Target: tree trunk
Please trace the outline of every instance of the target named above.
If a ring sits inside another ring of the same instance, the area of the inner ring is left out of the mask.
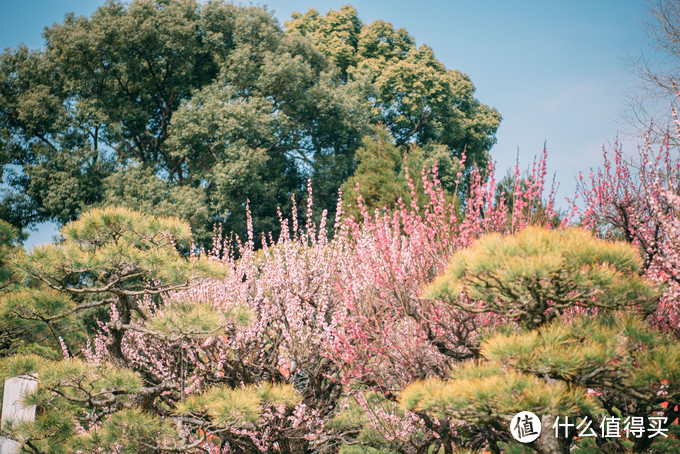
[[[532,444],[532,448],[542,454],[567,454],[568,450],[561,446],[552,428],[556,420],[555,416],[545,415],[541,419],[541,423],[542,427],[541,434]]]
[[[106,345],[107,349],[111,357],[111,361],[119,367],[127,367],[127,362],[122,351],[122,341],[125,331],[122,327],[124,325],[129,325],[131,321],[131,313],[129,301],[134,297],[126,295],[119,295],[118,301],[115,305],[118,315],[118,319],[110,322],[105,326],[109,329],[111,335],[107,338]]]

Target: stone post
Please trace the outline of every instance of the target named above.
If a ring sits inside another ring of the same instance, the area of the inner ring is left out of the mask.
[[[26,406],[23,401],[24,396],[35,391],[38,385],[37,378],[32,376],[19,376],[6,379],[3,393],[1,423],[3,427],[7,424],[25,421],[35,421],[36,408],[34,405]],[[16,454],[21,444],[16,441],[0,436],[0,454]]]

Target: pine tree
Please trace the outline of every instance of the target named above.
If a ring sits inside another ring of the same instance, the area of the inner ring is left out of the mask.
[[[604,416],[642,419],[647,427],[655,412],[664,412],[662,425],[665,430],[678,416],[675,406],[680,402],[680,348],[674,340],[646,324],[643,319],[659,295],[655,286],[640,276],[641,261],[633,248],[625,244],[598,240],[583,230],[573,229],[553,231],[532,227],[512,236],[489,235],[451,258],[449,268],[427,289],[429,297],[442,299],[467,311],[497,313],[509,320],[504,326],[483,336],[481,351],[483,361],[466,363],[453,368],[448,379],[431,379],[415,383],[403,390],[400,402],[406,409],[451,421],[462,420],[487,436],[492,451],[500,452],[499,443],[512,440],[508,435],[511,418],[520,411],[531,411],[540,417],[543,425],[542,436],[528,446],[539,452],[568,452],[574,446],[586,449],[591,440],[575,440],[577,433],[575,427],[556,438],[553,426],[559,418],[587,418],[602,422]],[[648,429],[640,437],[606,438],[599,435],[593,440],[603,452],[621,452],[627,449],[648,449],[655,440]]]
[[[9,262],[18,282],[34,285],[33,289],[19,288],[5,294],[0,301],[0,325],[4,336],[32,343],[31,353],[16,348],[0,362],[1,379],[19,375],[39,380],[37,391],[26,397],[26,402],[40,408],[35,421],[4,426],[3,434],[22,443],[23,449],[32,452],[101,452],[155,452],[159,450],[190,451],[206,441],[207,428],[241,426],[271,406],[289,405],[297,398],[292,386],[253,386],[244,390],[223,386],[205,387],[203,396],[184,400],[191,383],[181,380],[190,368],[198,367],[191,360],[195,345],[207,346],[215,336],[229,337],[250,318],[246,309],[218,310],[208,301],[180,301],[173,298],[173,293],[188,288],[199,280],[225,276],[226,270],[219,261],[180,252],[192,250],[191,235],[188,224],[177,219],[151,216],[121,208],[109,208],[90,211],[61,229],[62,240],[58,243],[39,246],[28,254],[16,253]],[[170,347],[164,353],[178,356],[177,369],[165,375],[155,373],[141,366],[145,360],[160,363],[168,359],[152,353],[148,344],[155,342]],[[98,316],[97,327],[87,329],[86,320],[94,315]],[[54,344],[64,352],[62,358],[54,358]],[[136,345],[145,338],[147,350]],[[210,402],[205,411],[201,402]],[[70,330],[70,336],[59,335]]]

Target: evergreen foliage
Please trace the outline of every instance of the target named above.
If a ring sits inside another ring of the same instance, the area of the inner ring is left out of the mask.
[[[422,204],[426,199],[421,173],[426,174],[431,181],[430,171],[436,167],[436,175],[449,200],[459,195],[458,183],[462,173],[462,164],[459,159],[451,156],[447,147],[441,145],[411,146],[404,148],[398,147],[384,125],[379,125],[374,128],[372,135],[364,137],[361,147],[356,151],[357,167],[354,173],[342,186],[344,212],[358,218],[362,215],[358,197],[361,196],[361,204],[371,215],[375,210],[392,209],[400,202],[407,204],[419,199]]]
[[[415,139],[447,148],[449,154],[468,148],[479,162],[485,161],[500,119],[496,111],[475,101],[471,81],[459,72],[446,70],[427,47],[415,48],[412,37],[383,23],[363,27],[352,7],[342,7],[342,18],[309,36],[300,32],[300,19],[292,19],[285,32],[268,11],[257,7],[243,7],[221,1],[202,3],[191,0],[136,0],[130,3],[110,0],[89,17],[67,16],[63,22],[45,28],[45,48],[32,50],[22,46],[0,54],[0,159],[4,189],[0,206],[0,218],[23,230],[45,221],[67,224],[92,207],[123,205],[155,215],[178,216],[190,223],[197,242],[208,247],[215,224],[244,238],[248,200],[257,234],[279,231],[277,208],[290,211],[290,197],[304,190],[306,180],[312,177],[318,206],[333,213],[339,188],[355,169],[355,152],[372,124],[386,122],[399,147]],[[376,47],[371,43],[386,33],[403,35],[403,39]],[[420,77],[428,77],[426,85],[415,82]],[[378,104],[371,100],[380,92]],[[342,54],[328,54],[331,48]]]
[[[137,299],[144,295],[157,295],[184,288],[197,279],[220,275],[223,271],[218,264],[197,258],[186,260],[176,248],[191,248],[191,233],[188,225],[176,218],[164,218],[147,215],[122,208],[105,208],[90,211],[61,229],[62,241],[58,244],[47,244],[37,247],[29,254],[18,253],[13,257],[11,266],[18,279],[25,281],[35,281],[56,292],[33,295],[26,293],[9,295],[2,311],[10,317],[50,324],[68,317],[76,312],[97,308],[115,311],[116,319],[108,323],[114,339],[108,346],[110,352],[117,359],[124,363],[121,343],[124,332],[129,329],[134,317],[144,316]]]
[[[680,400],[680,377],[677,366],[680,353],[676,340],[644,323],[641,317],[648,313],[659,295],[653,284],[638,275],[642,263],[635,250],[628,245],[595,239],[586,231],[574,228],[552,231],[537,227],[530,227],[512,236],[489,235],[451,257],[449,266],[427,291],[430,297],[441,298],[468,311],[492,311],[505,317],[510,324],[484,334],[480,349],[483,362],[473,362],[454,367],[446,379],[430,379],[412,384],[401,393],[400,402],[405,409],[428,414],[433,417],[461,420],[497,431],[489,440],[492,451],[500,452],[500,444],[512,440],[507,435],[512,417],[521,411],[530,411],[542,418],[542,435],[529,446],[539,452],[567,452],[580,445],[575,427],[557,437],[553,426],[559,418],[587,418],[601,422],[605,416],[648,418],[662,411],[666,430],[677,415],[674,409]],[[656,440],[648,430],[640,437],[606,438],[603,433],[596,434],[596,444],[605,452],[620,452],[627,446],[637,449],[652,449]]]
[[[8,267],[7,258],[14,253],[19,251],[18,242],[21,238],[18,229],[17,229],[7,222],[0,220],[0,290],[1,290],[13,284],[11,273]]]
[[[312,8],[306,14],[294,13],[286,25],[289,34],[309,36],[319,50],[330,57],[347,80],[369,81],[374,89],[370,112],[372,121],[386,125],[398,146],[413,142],[421,145],[432,143],[446,145],[454,156],[460,157],[464,151],[483,168],[488,161],[488,151],[495,142],[494,133],[502,119],[496,110],[480,103],[473,97],[475,89],[468,76],[459,71],[446,69],[434,56],[433,50],[426,45],[416,46],[414,38],[404,29],[395,29],[391,24],[378,20],[370,24],[362,24],[354,7],[346,5],[335,11],[330,11],[325,17]]]
[[[628,308],[649,311],[658,294],[654,287],[637,274],[641,266],[641,261],[635,250],[624,244],[595,239],[586,231],[573,228],[553,232],[541,227],[530,227],[511,237],[498,234],[486,236],[470,248],[459,252],[450,260],[450,266],[431,286],[427,293],[429,297],[443,299],[470,312],[492,312],[518,321],[521,326],[532,329],[560,316],[568,309],[576,307],[613,309]],[[461,298],[461,294],[472,299]]]
[[[5,342],[0,363],[0,379],[21,375],[38,380],[38,389],[25,400],[40,409],[35,421],[3,426],[3,432],[34,452],[91,452],[103,449],[113,452],[154,452],[165,449],[180,451],[197,447],[206,437],[191,441],[165,417],[177,401],[183,401],[184,387],[135,365],[146,353],[133,353],[130,343],[139,334],[180,348],[181,368],[185,367],[188,343],[209,341],[216,336],[229,336],[250,320],[250,313],[246,309],[218,310],[207,301],[190,304],[170,298],[170,294],[189,287],[200,279],[223,277],[227,271],[219,262],[203,257],[183,255],[178,249],[192,250],[191,233],[188,224],[175,218],[156,217],[122,208],[104,208],[90,211],[61,229],[62,241],[37,247],[28,254],[16,252],[8,264],[19,283],[32,284],[27,288],[20,286],[5,290],[0,299],[0,324]],[[263,386],[256,389],[233,390],[223,387],[207,392],[213,409],[217,407],[216,425],[222,424],[232,405],[246,406],[248,414],[255,418],[266,408],[280,404],[291,405],[296,399],[293,389]],[[83,322],[94,315],[98,318],[97,327],[89,327]],[[177,415],[185,414],[179,406]]]

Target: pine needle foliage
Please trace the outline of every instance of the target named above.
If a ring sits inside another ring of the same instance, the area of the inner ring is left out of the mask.
[[[488,435],[494,430],[508,434],[508,438],[488,438],[490,447],[507,446],[514,451],[508,428],[512,417],[520,411],[531,411],[540,417],[544,427],[541,436],[527,447],[542,453],[567,452],[579,446],[576,428],[559,439],[551,428],[558,418],[590,418],[596,426],[606,416],[647,418],[664,414],[665,431],[677,417],[676,407],[680,401],[680,348],[674,339],[650,326],[643,318],[654,309],[659,296],[658,288],[640,275],[641,259],[630,245],[595,239],[588,232],[574,228],[555,230],[530,227],[513,236],[487,235],[469,248],[454,254],[446,271],[425,291],[428,297],[442,299],[469,312],[494,312],[509,319],[509,323],[483,335],[479,359],[454,367],[446,378],[432,378],[416,382],[402,390],[399,401],[403,409],[443,420],[462,420]],[[613,438],[596,435],[598,448],[607,452],[639,451],[654,448],[659,441],[646,430],[642,436]],[[587,453],[589,444],[585,442],[582,446]]]
[[[177,452],[178,443],[177,430],[169,421],[164,421],[138,408],[120,410],[108,416],[100,426],[78,437],[71,441],[73,448],[85,453],[92,453],[101,452],[102,448],[106,452],[114,452],[128,454],[159,452],[167,451],[172,452]]]
[[[479,363],[470,362],[454,369],[448,379],[430,379],[414,383],[401,392],[400,403],[404,409],[427,413],[439,418],[453,418],[507,432],[512,416],[521,411],[531,411],[546,421],[554,421],[556,417],[589,418],[597,423],[602,417],[613,414],[624,419],[629,416],[651,416],[662,410],[662,403],[668,408],[680,402],[680,348],[674,340],[648,326],[638,316],[606,314],[593,317],[579,317],[567,323],[557,319],[539,329],[499,333],[485,340],[480,351],[486,361]],[[558,441],[565,452],[574,444],[573,434]],[[630,442],[625,439],[611,449],[617,450],[641,441],[635,438]],[[538,452],[552,452],[550,447],[534,445]],[[598,443],[609,443],[613,440],[600,439]]]
[[[200,279],[224,276],[225,272],[220,263],[201,257],[185,257],[178,248],[191,249],[191,232],[187,223],[176,218],[152,216],[120,207],[90,210],[80,218],[66,225],[61,230],[62,240],[57,244],[48,244],[36,247],[30,254],[17,253],[11,258],[10,266],[18,280],[26,282],[38,282],[53,291],[36,297],[34,293],[17,293],[7,298],[0,312],[12,316],[44,323],[51,326],[75,313],[93,310],[113,310],[118,318],[109,323],[108,329],[118,333],[115,341],[108,346],[111,353],[122,362],[121,341],[123,332],[130,329],[135,320],[146,318],[139,306],[138,299],[145,295],[163,295],[170,291],[186,288]],[[191,330],[178,323],[163,323],[156,319],[157,328],[172,331]],[[206,323],[215,329],[217,321],[213,316],[213,324],[209,323],[208,311],[203,311]],[[194,313],[181,323],[188,324],[199,315]],[[190,310],[198,311],[198,306]]]
[[[629,396],[630,398],[654,404],[680,397],[666,394],[661,399],[658,395],[663,383],[673,385],[668,389],[675,390],[680,383],[680,348],[674,340],[651,328],[637,316],[605,314],[597,317],[579,317],[569,324],[556,321],[537,330],[508,334],[498,334],[486,340],[482,347],[482,355],[489,360],[500,362],[521,371],[543,377],[548,377],[585,388],[607,388]]]
[[[0,290],[2,290],[9,286],[13,283],[11,270],[7,266],[7,258],[20,250],[17,244],[21,236],[19,230],[17,229],[7,222],[0,220]]]
[[[472,423],[488,424],[499,429],[505,429],[504,425],[508,424],[515,413],[527,410],[539,414],[549,414],[570,415],[591,414],[596,408],[596,403],[587,397],[584,390],[569,388],[565,383],[537,380],[535,376],[504,367],[497,363],[480,365],[466,364],[454,371],[450,380],[433,379],[417,382],[405,389],[400,396],[400,402],[403,407],[412,411],[425,411],[441,418],[453,418]]]
[[[26,353],[33,352],[50,359],[58,359],[63,357],[60,342],[60,338],[69,345],[76,345],[84,343],[86,335],[84,317],[76,316],[73,311],[77,304],[69,295],[47,288],[16,287],[0,294],[0,338],[2,342],[0,350],[0,357],[16,353]],[[70,314],[57,319],[49,320],[55,314]],[[91,309],[83,312],[92,313]]]
[[[251,385],[240,388],[232,388],[221,386],[214,387],[199,395],[193,395],[178,406],[176,410],[178,414],[188,416],[202,416],[207,414],[214,425],[222,429],[229,428],[252,428],[261,417],[264,410],[268,408],[275,409],[280,406],[287,408],[292,408],[300,402],[301,398],[292,386],[287,384],[276,384],[265,383],[258,385]]]
[[[20,277],[39,279],[54,289],[75,293],[96,293],[109,292],[114,293],[135,292],[140,293],[157,291],[152,282],[158,280],[164,285],[183,285],[210,272],[219,272],[204,261],[188,261],[181,256],[177,248],[191,246],[191,234],[188,224],[176,218],[166,218],[147,215],[120,207],[93,210],[85,214],[81,218],[66,225],[60,230],[64,240],[57,244],[48,244],[37,247],[27,256],[16,256],[13,260],[15,273]],[[68,281],[89,283],[77,290],[68,285]]]
[[[24,400],[38,409],[35,420],[2,427],[3,434],[22,443],[23,448],[37,452],[127,452],[132,453],[193,450],[206,440],[180,430],[176,419],[168,419],[176,403],[181,402],[189,385],[183,378],[189,368],[210,367],[207,355],[192,360],[206,363],[190,364],[187,358],[193,358],[190,346],[202,345],[208,348],[219,338],[231,336],[251,320],[250,312],[239,307],[217,309],[211,301],[177,300],[171,293],[187,289],[200,280],[225,277],[225,265],[214,259],[181,253],[193,249],[189,225],[179,219],[147,215],[124,208],[104,208],[90,211],[61,229],[62,239],[58,243],[40,246],[27,254],[15,252],[8,261],[16,283],[0,295],[0,340],[6,339],[0,366],[0,382],[9,377],[22,376],[39,381],[37,389]],[[176,358],[177,370],[167,370],[164,374],[151,373],[141,365],[146,361],[176,360],[157,357],[151,347],[164,343]],[[242,391],[257,402],[255,415],[259,415],[260,402],[291,402],[291,394],[275,389],[264,392]],[[88,326],[87,319],[94,316],[97,326]]]
[[[33,447],[38,452],[68,452],[77,436],[75,424],[79,421],[84,423],[82,414],[83,408],[87,408],[91,417],[104,413],[111,413],[134,405],[137,401],[137,392],[143,388],[143,380],[141,376],[129,369],[118,367],[110,363],[94,365],[80,359],[50,361],[35,355],[19,355],[7,357],[0,362],[0,379],[3,383],[6,378],[20,376],[38,381],[38,386],[35,392],[24,397],[24,402],[28,405],[35,405],[39,410],[34,421],[3,425],[4,435]]]
[[[189,338],[205,338],[218,334],[226,329],[233,329],[237,326],[245,326],[251,320],[251,313],[243,308],[236,308],[232,310],[217,310],[207,303],[194,303],[190,304],[184,301],[172,301],[154,314],[146,323],[146,327],[153,332],[156,337],[173,341]]]
[[[471,247],[460,251],[451,258],[447,270],[426,289],[426,296],[433,299],[442,299],[469,312],[492,312],[516,320],[522,326],[532,329],[560,316],[569,308],[580,307],[612,309],[627,308],[648,312],[653,306],[659,290],[638,274],[642,262],[633,247],[625,244],[596,239],[588,232],[575,227],[554,231],[539,227],[530,227],[513,236],[491,234],[482,238]]]

